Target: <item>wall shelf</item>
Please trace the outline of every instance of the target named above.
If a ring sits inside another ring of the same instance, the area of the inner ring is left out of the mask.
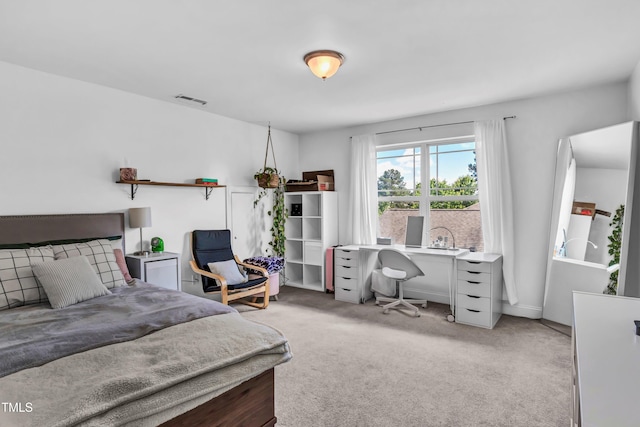
[[[182,187],[196,187],[205,188],[205,197],[207,201],[211,193],[214,188],[223,188],[227,186],[222,185],[218,185],[214,186],[205,184],[177,183],[164,182],[150,181],[142,181],[138,180],[134,181],[124,181],[120,180],[115,182],[118,184],[126,184],[131,185],[131,199],[133,200],[137,191],[139,185],[169,186]]]

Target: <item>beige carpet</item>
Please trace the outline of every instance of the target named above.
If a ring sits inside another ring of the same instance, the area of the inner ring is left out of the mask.
[[[385,316],[373,302],[357,305],[335,301],[332,295],[282,286],[279,301],[273,301],[266,311],[235,305],[246,317],[272,326],[282,331],[288,338],[294,355],[292,361],[276,368],[276,412],[279,427],[404,426],[569,426],[569,410],[571,371],[570,338],[533,320],[504,315],[493,330],[446,322],[448,306],[431,303],[419,319],[393,312]]]

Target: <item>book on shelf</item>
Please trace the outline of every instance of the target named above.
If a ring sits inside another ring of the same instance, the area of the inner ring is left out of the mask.
[[[216,185],[218,184],[218,180],[213,178],[197,178],[195,181],[196,184],[203,184],[212,185]]]

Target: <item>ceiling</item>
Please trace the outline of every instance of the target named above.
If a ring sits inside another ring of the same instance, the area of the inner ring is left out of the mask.
[[[169,102],[174,102],[225,116],[301,134],[492,103],[627,79],[640,59],[640,0],[326,0],[319,2],[296,0],[0,0],[0,60]],[[323,82],[308,70],[301,57],[315,49],[334,49],[344,54],[347,59],[336,75]],[[206,107],[174,99],[178,93],[207,101]]]

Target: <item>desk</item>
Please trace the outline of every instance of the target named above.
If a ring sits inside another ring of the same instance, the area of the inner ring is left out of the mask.
[[[640,319],[640,299],[579,292],[573,292],[573,332],[572,336],[573,366],[572,426],[613,426],[620,427],[640,425],[640,414],[637,403],[640,392],[640,336],[635,335],[634,320]]]
[[[456,277],[456,258],[469,252],[465,249],[452,250],[432,249],[424,247],[406,247],[402,245],[349,245],[340,247],[339,249],[346,250],[358,251],[359,287],[358,291],[361,302],[371,297],[371,278],[373,270],[380,267],[377,258],[378,251],[382,249],[396,249],[406,254],[425,272],[425,276],[416,277],[405,282],[404,289],[404,296],[408,298],[421,299],[451,305],[452,311],[455,297],[454,293]]]

